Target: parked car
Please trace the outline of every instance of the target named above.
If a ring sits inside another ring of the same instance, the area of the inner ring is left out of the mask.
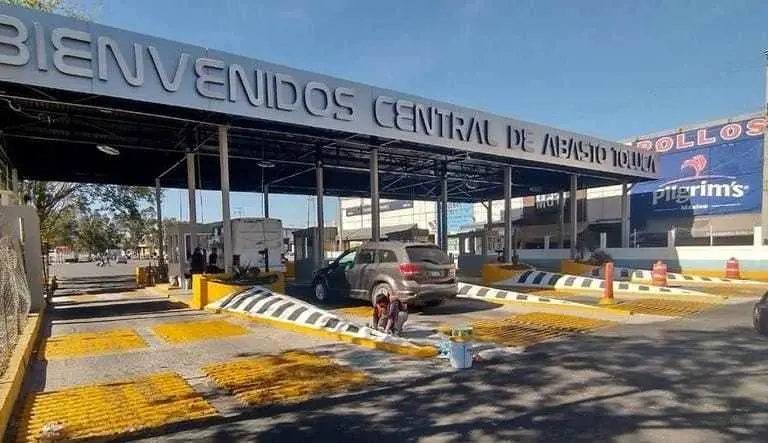
[[[768,292],[765,292],[753,308],[753,324],[756,331],[761,335],[768,336]]]
[[[116,259],[116,263],[121,264],[127,264],[128,262],[128,257],[124,255],[118,255]]]
[[[367,242],[360,247],[347,250],[329,264],[316,271],[312,283],[314,298],[323,304],[331,299],[343,299],[348,297],[373,302],[378,295],[396,293],[402,301],[419,306],[436,306],[442,304],[445,300],[455,298],[457,293],[456,269],[449,256],[435,245],[426,243],[406,243],[393,241]]]

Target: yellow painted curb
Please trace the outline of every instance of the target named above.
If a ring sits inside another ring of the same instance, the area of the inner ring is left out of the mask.
[[[268,325],[298,333],[304,334],[341,341],[372,349],[381,350],[407,356],[421,358],[431,358],[438,355],[438,350],[430,346],[403,346],[391,343],[386,343],[364,338],[354,337],[347,335],[276,320],[267,318],[251,316],[246,314],[211,308],[204,308],[210,312],[221,313],[246,319],[254,322]]]
[[[24,329],[21,334],[12,354],[5,372],[0,380],[0,437],[6,434],[8,426],[21,390],[31,356],[38,342],[40,331],[44,316],[44,309],[40,313],[30,314]]]

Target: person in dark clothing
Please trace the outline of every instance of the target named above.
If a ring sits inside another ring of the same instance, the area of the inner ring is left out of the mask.
[[[372,324],[375,329],[379,331],[397,336],[401,335],[403,331],[403,327],[408,317],[407,306],[403,303],[395,296],[388,297],[383,294],[378,294],[373,311],[373,319]]]
[[[217,273],[218,271],[217,263],[218,257],[216,248],[212,248],[210,253],[208,257],[208,260],[207,273]]]
[[[201,250],[198,246],[194,251],[191,257],[190,264],[190,270],[191,274],[202,274],[204,270],[204,266],[205,260]]]

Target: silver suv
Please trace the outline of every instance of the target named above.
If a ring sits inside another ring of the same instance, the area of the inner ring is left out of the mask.
[[[434,306],[440,305],[444,300],[457,297],[456,269],[449,256],[435,245],[426,243],[406,243],[393,241],[367,242],[358,248],[349,249],[328,265],[316,271],[312,283],[314,298],[320,302],[326,302],[330,299],[341,299],[349,297],[373,302],[378,295],[396,293],[402,301],[413,305]]]

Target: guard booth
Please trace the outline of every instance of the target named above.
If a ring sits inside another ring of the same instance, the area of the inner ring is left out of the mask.
[[[168,272],[169,280],[173,281],[175,277],[181,278],[189,272],[190,268],[189,258],[196,247],[199,247],[207,251],[212,235],[212,227],[207,224],[176,223],[167,226],[166,242],[165,247],[165,258],[168,264]]]
[[[504,222],[497,222],[492,225],[490,230],[484,225],[477,225],[482,227],[471,225],[463,231],[448,236],[458,238],[458,249],[459,253],[457,261],[458,270],[462,275],[469,276],[480,276],[481,271],[484,264],[498,261],[499,254],[503,252],[504,242]],[[517,227],[513,225],[514,232],[517,232]]]
[[[322,258],[319,257],[319,252],[317,248],[316,240],[320,231],[318,227],[311,227],[309,228],[297,230],[293,232],[295,247],[295,278],[297,282],[305,282],[310,281],[316,269],[323,265],[328,256],[332,257],[336,255],[332,252],[329,254],[323,253]],[[323,236],[324,240],[324,246],[322,251],[333,251],[336,250],[336,240],[338,231],[336,227],[325,227]]]

